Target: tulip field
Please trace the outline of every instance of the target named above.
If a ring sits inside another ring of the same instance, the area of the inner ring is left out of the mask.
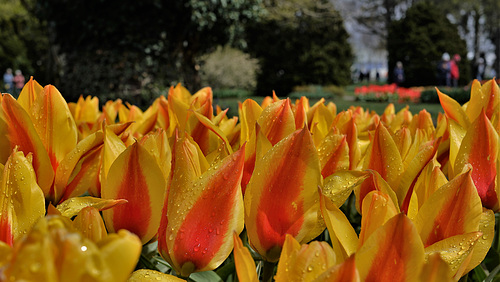
[[[17,100],[9,94],[0,94],[0,281],[426,281],[497,281],[500,276],[499,212],[500,208],[500,91],[496,80],[472,83],[469,101],[463,105],[436,89],[444,113],[434,118],[425,110],[413,114],[408,106],[397,112],[391,103],[381,115],[353,105],[347,111],[337,112],[336,104],[323,100],[311,105],[305,96],[294,101],[274,94],[259,103],[251,99],[239,102],[238,116],[227,117],[227,110],[213,104],[212,90],[208,86],[193,94],[179,84],[157,99],[145,111],[121,100],[101,101],[96,97],[82,97],[75,103],[68,103],[54,85],[42,86],[32,78],[25,85]]]

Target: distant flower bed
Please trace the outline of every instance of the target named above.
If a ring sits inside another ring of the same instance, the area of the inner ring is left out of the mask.
[[[401,103],[410,102],[416,103],[420,101],[420,99],[422,88],[418,87],[409,88],[399,87],[395,84],[388,85],[371,85],[363,86],[355,88],[355,93],[357,101],[376,102],[397,102]]]

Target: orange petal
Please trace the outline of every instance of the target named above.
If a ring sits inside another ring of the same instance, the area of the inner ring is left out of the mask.
[[[121,229],[126,229],[140,237],[143,244],[147,242],[155,236],[160,222],[160,216],[166,188],[166,182],[162,172],[154,158],[150,155],[148,151],[136,142],[119,155],[110,167],[106,181],[103,185],[101,193],[103,199],[124,199],[128,201],[127,203],[116,207],[112,209],[103,211],[103,215],[107,227],[110,232]]]
[[[334,130],[331,130],[326,137],[319,143],[318,149],[320,162],[322,169],[322,176],[325,178],[329,176],[338,170],[345,170],[349,169],[349,149],[346,135],[336,134]]]
[[[243,229],[243,203],[240,185],[242,175],[244,159],[244,147],[215,164],[204,173],[195,179],[183,176],[188,172],[180,168],[189,166],[189,164],[181,165],[188,160],[175,157],[172,179],[178,179],[176,182],[172,181],[169,187],[168,204],[163,210],[162,221],[159,231],[159,250],[163,257],[172,262],[172,266],[184,277],[195,271],[202,271],[216,269],[229,255],[233,247],[233,232],[240,233]]]
[[[418,281],[418,275],[424,262],[424,248],[417,231],[411,220],[403,214],[398,214],[391,219],[382,227],[376,230],[367,240],[356,254],[356,265],[359,271],[361,281]]]
[[[49,195],[54,177],[54,173],[49,156],[39,136],[36,131],[28,114],[11,95],[4,95],[1,105],[0,114],[0,136],[5,136],[0,139],[0,163],[4,163],[14,148],[17,146],[19,151],[22,151],[26,154],[33,153],[33,167],[37,176],[37,182],[46,197]]]
[[[426,202],[421,207],[416,218],[415,223],[423,242],[426,247],[451,236],[477,231],[482,211],[481,203],[471,178],[471,172],[469,171],[456,177],[432,194]]]
[[[355,256],[353,255],[347,259],[342,263],[331,267],[314,280],[314,282],[359,282],[360,280],[359,273],[356,267]]]
[[[263,158],[257,158],[255,169],[245,192],[245,220],[250,243],[266,260],[273,261],[277,260],[287,233],[292,235],[300,242],[306,242],[314,238],[322,232],[324,228],[318,219],[318,215],[320,211],[317,187],[321,184],[321,178],[318,155],[309,131],[305,128],[295,132],[270,149]]]
[[[295,131],[295,123],[293,115],[291,108],[289,99],[285,99],[273,103],[263,110],[258,120],[259,125],[261,126],[262,131],[272,144],[274,145],[287,136]]]
[[[377,171],[382,177],[393,189],[397,189],[400,179],[400,177],[403,171],[403,165],[400,153],[391,135],[384,125],[381,122],[376,128],[373,139],[366,154],[364,168],[367,169],[371,169]]]
[[[237,233],[233,233],[234,251],[233,249],[234,254],[235,266],[239,281],[259,282],[256,270],[255,263],[248,249],[243,244],[241,240],[238,236]]]
[[[472,165],[472,173],[471,175],[480,197],[484,206],[495,211],[500,211],[497,192],[498,189],[496,181],[497,173],[497,159],[499,155],[500,147],[500,140],[498,135],[483,110],[480,115],[471,125],[467,131],[456,157],[454,171],[458,173],[464,170],[468,164]]]
[[[361,185],[355,186],[354,190],[356,198],[356,208],[360,213],[362,212],[361,207],[364,199],[366,195],[370,192],[374,190],[379,191],[384,194],[387,194],[399,211],[398,199],[395,193],[389,185],[380,175],[377,171],[372,170],[368,170],[369,174],[369,177],[365,179]]]

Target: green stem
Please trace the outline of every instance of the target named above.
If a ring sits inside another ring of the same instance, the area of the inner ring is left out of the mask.
[[[276,263],[265,261],[264,260],[263,271],[263,275],[262,273],[263,280],[261,281],[266,282],[271,282],[274,274],[274,269],[276,265]]]

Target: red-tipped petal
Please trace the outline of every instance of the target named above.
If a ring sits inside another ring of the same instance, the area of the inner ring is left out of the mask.
[[[128,201],[126,204],[121,205],[109,210],[103,211],[103,215],[107,226],[110,232],[118,231],[120,229],[126,229],[138,235],[144,244],[154,237],[160,223],[160,215],[166,188],[166,183],[162,172],[153,156],[150,155],[148,151],[136,142],[119,155],[110,167],[106,181],[103,185],[102,190],[102,199],[124,199]]]

